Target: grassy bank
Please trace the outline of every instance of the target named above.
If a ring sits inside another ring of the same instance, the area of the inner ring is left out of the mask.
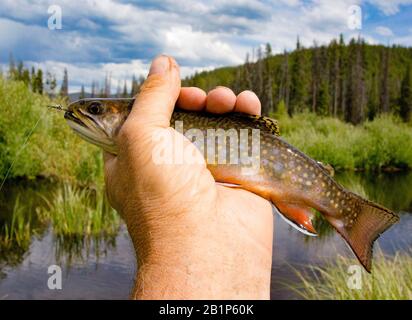
[[[98,190],[74,187],[68,184],[65,184],[54,192],[49,200],[45,198],[46,207],[39,212],[42,221],[50,221],[53,227],[53,231],[56,236],[68,240],[82,240],[85,238],[113,237],[117,234],[120,223],[120,219],[117,213],[109,206],[105,196],[104,190]]]
[[[86,183],[95,182],[102,183],[102,160],[101,151],[96,147],[83,141],[73,133],[64,121],[62,113],[46,108],[53,102],[45,96],[33,93],[21,82],[7,81],[0,77],[0,182],[6,176],[10,178],[20,177],[55,176],[63,180],[74,180]],[[412,127],[391,116],[384,116],[356,127],[333,118],[326,118],[303,112],[291,118],[283,114],[272,115],[280,120],[281,135],[289,142],[317,160],[330,164],[338,169],[378,169],[387,167],[412,168]]]
[[[350,289],[347,283],[350,276],[348,269],[350,265],[358,265],[354,259],[340,257],[337,263],[328,265],[325,267],[310,266],[307,271],[296,273],[301,281],[301,286],[292,288],[303,298],[308,299],[323,300],[327,299],[350,300],[354,299],[381,300],[391,299],[396,300],[403,299],[408,300],[412,300],[412,258],[410,255],[397,253],[394,257],[388,257],[379,252],[375,256],[372,274],[368,274],[362,270],[361,285],[361,289]]]
[[[412,168],[412,127],[402,122],[396,117],[389,115],[382,116],[358,126],[354,126],[334,118],[320,117],[310,113],[296,114],[293,118],[283,115],[274,115],[279,121],[281,134],[287,141],[318,161],[331,164],[336,169],[360,169],[371,170],[395,168],[402,169]]]
[[[25,214],[25,209],[22,205],[19,199],[17,198],[16,202],[15,202],[11,216],[11,221],[7,224],[1,226],[0,231],[0,260],[5,260],[6,255],[9,261],[13,261],[13,254],[9,258],[8,255],[12,253],[23,253],[28,249],[31,241],[32,230],[30,217]]]
[[[21,262],[26,252],[28,251],[34,237],[42,237],[50,227],[56,242],[56,256],[80,257],[91,248],[94,248],[94,254],[99,255],[99,248],[105,249],[107,247],[115,244],[115,239],[119,231],[121,223],[120,216],[109,206],[103,189],[82,188],[67,184],[63,184],[45,196],[39,195],[43,200],[41,205],[37,204],[32,210],[33,203],[23,201],[17,197],[10,215],[3,217],[5,223],[0,223],[0,270],[3,263],[10,265],[15,265]]]
[[[49,176],[57,176],[63,179],[75,179],[82,182],[89,182],[101,179],[102,165],[101,153],[99,149],[83,141],[71,132],[63,118],[63,114],[47,108],[53,102],[45,96],[31,92],[22,82],[7,81],[0,76],[0,182],[8,173],[8,178],[22,177]]]

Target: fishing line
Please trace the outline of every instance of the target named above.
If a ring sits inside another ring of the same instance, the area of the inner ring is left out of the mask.
[[[28,135],[18,151],[17,152],[11,164],[8,169],[4,178],[0,186],[0,191],[1,191],[3,186],[9,175],[20,153],[24,148],[28,142],[34,131],[37,127],[40,121],[43,117],[45,113],[48,110],[45,110],[39,117],[38,119],[30,131]]]

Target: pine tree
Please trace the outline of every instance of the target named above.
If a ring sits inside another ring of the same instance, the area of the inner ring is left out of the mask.
[[[91,86],[91,96],[93,99],[96,95],[96,84],[94,80],[93,79]]]
[[[274,83],[272,75],[271,59],[272,55],[272,50],[271,46],[268,42],[265,46],[264,58],[262,64],[263,62],[263,90],[262,97],[264,100],[264,105],[262,102],[262,114],[267,115],[274,110],[273,87],[275,83]]]
[[[312,78],[311,82],[312,98],[312,112],[316,112],[317,110],[317,106],[318,102],[317,100],[319,93],[319,89],[321,81],[321,74],[320,55],[320,51],[318,47],[316,42],[314,42],[314,45],[312,51]]]
[[[245,58],[245,62],[242,68],[241,73],[241,79],[240,83],[241,91],[244,90],[253,90],[252,79],[252,74],[253,72],[252,68],[252,64],[249,60],[250,58],[249,53],[247,53]]]
[[[289,113],[289,109],[290,87],[290,82],[289,61],[289,55],[287,51],[285,50],[283,54],[283,57],[280,70],[281,74],[280,78],[279,91],[279,96],[278,100],[283,101]]]
[[[371,76],[370,83],[368,98],[367,108],[368,112],[367,111],[367,116],[369,120],[373,120],[378,113],[380,108],[379,109],[380,104],[379,89],[379,75],[374,71]]]
[[[343,34],[340,34],[339,44],[338,48],[339,62],[339,83],[338,104],[338,108],[337,112],[339,116],[343,119],[345,119],[347,112],[347,86],[348,68],[347,64],[348,64],[346,48],[343,36]]]
[[[84,99],[86,97],[85,93],[85,89],[83,84],[82,83],[81,90],[79,95],[79,99]]]
[[[54,76],[49,72],[47,72],[46,75],[45,86],[45,90],[49,96],[53,97],[55,94],[55,89],[57,85],[57,82]]]
[[[325,78],[321,82],[318,93],[317,112],[319,115],[323,115],[325,116],[329,114],[330,98],[328,82]]]
[[[20,80],[18,81],[22,80],[23,77],[24,65],[22,61],[19,61],[16,72],[15,79],[16,80]]]
[[[387,113],[389,112],[389,58],[390,60],[389,53],[389,48],[385,48],[382,52],[382,64],[381,62],[382,70],[381,72],[382,76],[381,85],[380,106],[381,111]]]
[[[39,68],[37,71],[37,73],[35,79],[35,88],[34,92],[36,92],[40,94],[43,94],[43,73],[41,69]]]
[[[116,97],[119,98],[122,96],[122,92],[121,88],[120,81],[118,81],[117,86],[116,93]]]
[[[123,98],[127,98],[128,96],[128,94],[127,83],[125,79],[124,84],[122,96]]]
[[[252,73],[254,86],[252,89],[260,99],[261,100],[262,108],[262,114],[264,115],[268,115],[267,98],[265,95],[264,88],[264,65],[262,48],[260,46],[257,50],[256,54],[257,56],[257,60],[253,67],[255,67]]]
[[[362,122],[364,118],[365,90],[364,75],[363,60],[362,62],[363,52],[362,53],[363,46],[359,37],[358,42],[352,39],[349,45],[349,55],[351,63],[349,78],[348,94],[347,99],[348,106],[347,109],[346,120],[354,124],[358,124]]]
[[[339,45],[336,40],[332,40],[329,46],[329,59],[331,64],[330,66],[329,73],[331,92],[331,106],[330,115],[337,117],[338,111],[339,100],[340,88],[340,54]]]
[[[9,63],[8,78],[11,79],[15,79],[16,77],[16,70],[14,58],[12,54],[13,53],[10,53],[9,58]]]
[[[304,61],[304,57],[300,43],[299,38],[297,40],[296,49],[293,55],[293,59],[291,73],[290,96],[290,101],[289,110],[291,116],[293,113],[302,111],[306,108],[305,97],[306,99],[305,86]]]
[[[107,73],[105,77],[103,92],[102,93],[102,97],[110,97],[111,93],[111,73]]]
[[[36,92],[36,74],[34,66],[32,66],[31,71],[30,82],[31,90],[34,92]]]
[[[404,121],[410,121],[411,119],[412,107],[412,81],[411,66],[409,62],[405,75],[402,81],[401,88],[401,93],[399,101],[400,111],[400,115]]]
[[[64,74],[62,83],[60,91],[60,95],[63,97],[67,97],[68,95],[68,73],[66,67],[64,70]]]
[[[139,85],[136,79],[135,75],[133,75],[132,79],[132,83],[130,96],[133,97],[134,97],[138,94],[139,90]]]
[[[30,85],[30,73],[28,69],[24,69],[23,72],[22,76],[22,80],[27,87],[31,86]]]

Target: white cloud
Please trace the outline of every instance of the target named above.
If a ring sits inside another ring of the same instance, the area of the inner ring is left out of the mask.
[[[196,1],[154,0],[141,5],[111,0],[91,0],[81,1],[61,0],[57,3],[62,7],[63,19],[63,31],[51,31],[46,28],[48,16],[47,9],[53,1],[41,0],[34,1],[24,0],[2,0],[2,10],[0,17],[0,52],[24,52],[24,60],[32,60],[41,65],[54,70],[60,80],[64,68],[68,67],[71,87],[76,88],[82,84],[89,85],[93,79],[103,81],[106,73],[112,73],[113,87],[127,79],[131,79],[132,74],[146,74],[150,58],[160,53],[172,54],[182,66],[182,75],[185,76],[195,71],[226,65],[234,65],[242,63],[246,54],[263,43],[270,42],[275,53],[293,49],[298,35],[303,46],[312,46],[314,39],[319,44],[325,44],[342,33],[347,39],[358,34],[347,27],[348,9],[351,5],[369,2],[387,15],[397,13],[401,5],[411,3],[412,0],[341,0],[337,1],[323,0],[302,1],[298,0],[263,1],[253,0],[210,0]],[[371,43],[378,42],[373,36],[395,36],[389,27],[379,26],[375,29],[362,31],[362,35]],[[410,35],[399,40],[404,44],[411,45]]]
[[[399,12],[399,9],[401,5],[407,5],[412,4],[412,0],[366,0],[373,5],[378,7],[384,14],[389,15],[393,15]]]
[[[295,7],[301,4],[301,1],[299,0],[281,0],[279,1],[289,6]]]
[[[380,26],[376,27],[376,33],[382,36],[387,37],[393,36],[393,33],[391,29],[387,27],[383,26]]]
[[[169,30],[165,31],[162,39],[164,39],[164,49],[166,53],[170,53],[178,59],[184,59],[199,63],[203,60],[213,61],[217,61],[228,64],[236,64],[241,63],[243,59],[235,53],[229,44],[219,39],[218,35],[199,31],[192,30],[191,26],[181,26],[177,27],[173,27]]]

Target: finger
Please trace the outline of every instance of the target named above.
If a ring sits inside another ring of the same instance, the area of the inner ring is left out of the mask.
[[[236,101],[236,96],[232,90],[226,87],[217,87],[209,92],[207,96],[206,103],[206,109],[208,112],[221,114],[233,111]]]
[[[177,101],[177,106],[183,109],[195,111],[198,111],[203,110],[206,104],[206,93],[202,89],[195,87],[183,87],[180,91],[179,97]]]
[[[239,112],[246,113],[254,115],[260,115],[261,113],[261,103],[259,99],[255,93],[251,91],[247,90],[242,92],[241,92],[237,97],[235,106],[234,111]]]
[[[168,127],[173,110],[180,91],[180,82],[179,67],[174,59],[165,55],[161,55],[154,59],[150,68],[148,77],[144,83],[138,96],[137,97],[131,112],[125,124],[127,126],[131,126],[130,122],[133,122],[136,126],[144,123],[146,128],[155,127]]]

